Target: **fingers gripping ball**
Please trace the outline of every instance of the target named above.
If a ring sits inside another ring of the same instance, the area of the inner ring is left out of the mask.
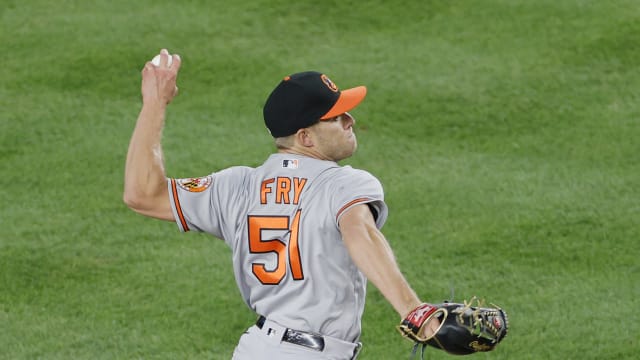
[[[474,297],[471,301],[462,303],[446,303],[432,306],[441,312],[432,311],[441,320],[441,326],[433,336],[427,339],[422,339],[416,336],[408,336],[401,330],[403,334],[417,343],[434,347],[445,351],[450,354],[461,355],[471,354],[477,352],[484,352],[493,350],[506,336],[508,329],[508,320],[506,312],[497,306],[483,307],[483,303]],[[406,318],[399,327],[400,330],[407,320]]]
[[[155,66],[160,66],[161,62],[161,56],[162,55],[158,54],[151,60],[151,63]],[[171,54],[167,54],[168,58],[166,66],[168,67],[172,65],[173,59],[172,55]]]

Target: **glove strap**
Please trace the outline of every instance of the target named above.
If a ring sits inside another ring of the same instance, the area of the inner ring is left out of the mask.
[[[397,328],[402,335],[416,342],[425,342],[430,339],[426,338],[419,335],[424,324],[440,309],[432,304],[423,303],[409,313]]]

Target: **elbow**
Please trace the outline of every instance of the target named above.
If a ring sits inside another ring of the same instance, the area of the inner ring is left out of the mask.
[[[126,206],[133,210],[137,212],[143,212],[150,209],[153,209],[159,196],[159,193],[161,193],[161,188],[156,192],[145,191],[144,189],[133,187],[129,187],[125,186],[122,199]]]
[[[170,221],[174,220],[173,214],[169,199],[168,192],[159,190],[157,193],[153,193],[142,191],[138,191],[134,189],[125,189],[122,199],[126,206],[135,212],[150,217]]]
[[[157,200],[166,193],[166,183],[162,181],[141,183],[135,179],[129,179],[125,178],[122,199],[126,206],[133,210],[138,212],[152,209],[156,206]]]
[[[124,204],[132,210],[137,211],[142,210],[144,207],[144,202],[142,197],[130,191],[125,191],[123,194],[123,200]]]

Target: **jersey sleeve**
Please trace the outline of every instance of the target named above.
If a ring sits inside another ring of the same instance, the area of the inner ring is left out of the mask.
[[[224,240],[226,218],[239,205],[235,197],[240,192],[233,188],[243,186],[244,168],[236,167],[223,170],[206,176],[195,178],[169,179],[168,184],[172,209],[179,230],[183,232],[193,231],[209,233]]]
[[[338,225],[342,215],[349,209],[354,206],[360,204],[366,204],[370,206],[375,217],[376,225],[380,230],[386,221],[388,214],[388,209],[384,199],[384,193],[382,185],[378,179],[366,171],[345,167],[343,172],[339,176],[336,183],[339,184],[336,188],[333,194],[332,209],[336,215],[335,220]]]

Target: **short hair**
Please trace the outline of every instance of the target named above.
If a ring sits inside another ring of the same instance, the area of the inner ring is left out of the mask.
[[[287,149],[293,147],[294,143],[294,138],[296,134],[295,134],[287,136],[274,138],[275,144],[278,149]]]

